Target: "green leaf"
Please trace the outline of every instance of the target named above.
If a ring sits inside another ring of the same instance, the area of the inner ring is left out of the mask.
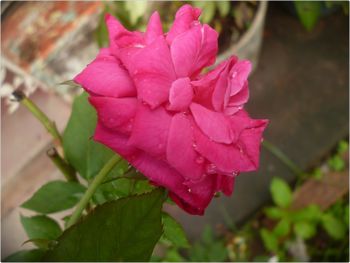
[[[346,227],[345,225],[340,219],[336,218],[331,214],[324,214],[322,218],[322,223],[323,227],[330,236],[335,239],[341,239],[345,237],[346,231]]]
[[[281,208],[277,207],[268,207],[264,209],[264,212],[266,216],[272,219],[278,219],[282,218],[285,213]]]
[[[337,171],[342,171],[345,167],[345,161],[340,157],[342,156],[336,155],[334,156],[328,160],[328,164],[332,170]]]
[[[163,260],[161,261],[170,262],[184,262],[187,260],[181,256],[179,252],[176,248],[172,248],[167,251],[165,256]]]
[[[31,250],[25,250],[19,251],[5,258],[3,261],[8,262],[40,262],[45,252],[45,250],[38,249],[35,249]]]
[[[279,178],[275,177],[274,177],[270,186],[270,191],[272,195],[272,198],[276,205],[277,205],[284,208],[288,207],[291,204],[292,200],[292,192],[288,184],[283,180]]]
[[[316,222],[320,220],[322,215],[322,211],[320,209],[317,205],[310,205],[305,208],[301,209],[297,211],[294,211],[289,214],[291,214],[290,216],[293,221],[309,221]]]
[[[316,234],[316,225],[313,223],[306,221],[299,221],[301,222],[296,222],[294,226],[294,231],[296,235],[304,239],[308,239],[312,237]]]
[[[228,252],[223,242],[215,242],[209,247],[208,254],[208,260],[211,262],[225,262],[228,256]]]
[[[43,186],[28,200],[21,205],[21,207],[41,213],[46,214],[57,212],[61,211],[66,210],[74,206],[80,199],[85,190],[85,187],[77,183],[73,182],[68,182],[56,180],[48,183]]]
[[[23,245],[27,243],[34,243],[38,248],[46,250],[51,248],[58,243],[57,242],[56,240],[40,239],[42,238],[36,238],[34,239],[30,239],[26,241],[21,245]]]
[[[57,222],[52,219],[51,218],[44,215],[39,215],[31,217],[26,217],[21,215],[20,219],[23,227],[25,230],[29,239],[44,239],[53,240],[59,237],[62,232],[61,228],[60,227]]]
[[[273,231],[273,233],[276,237],[280,237],[285,236],[289,233],[290,229],[290,221],[287,219],[282,219],[275,227]]]
[[[215,2],[215,3],[219,11],[221,17],[226,17],[228,14],[230,10],[230,1],[219,1]]]
[[[189,243],[186,237],[186,235],[181,225],[172,217],[168,214],[164,212],[163,211],[162,217],[164,232],[164,234],[165,238],[172,242],[172,244],[176,247],[181,248],[185,248],[189,247]]]
[[[275,252],[278,250],[278,240],[276,236],[271,232],[265,228],[262,228],[260,231],[260,235],[266,249],[270,251]]]
[[[321,3],[317,1],[294,1],[294,4],[300,21],[307,30],[310,31],[313,29],[316,24],[318,20],[320,15]]]
[[[337,150],[338,154],[342,154],[346,152],[348,150],[349,146],[348,142],[345,140],[343,140],[339,142]]]
[[[312,177],[316,179],[317,180],[321,180],[323,176],[322,170],[320,168],[316,168],[312,173],[312,175],[311,173]]]
[[[346,206],[344,210],[344,218],[345,224],[347,224],[348,226],[349,222],[349,204],[347,205]]]
[[[205,244],[209,245],[213,243],[214,241],[213,233],[211,227],[209,225],[205,225],[202,235],[202,239]]]
[[[164,191],[161,189],[156,189],[150,193],[122,198],[115,201],[109,202],[97,207],[81,221],[69,228],[59,237],[57,246],[48,252],[44,259],[48,261],[145,261],[149,260],[154,247],[162,234],[161,215],[161,210],[164,199]]]
[[[115,153],[111,150],[103,145],[96,142],[92,139],[97,121],[97,117],[95,109],[90,104],[88,101],[88,94],[86,92],[75,98],[72,108],[72,112],[69,120],[63,135],[63,146],[66,158],[71,165],[78,171],[80,175],[86,179],[91,179],[101,170],[104,165]],[[115,166],[109,174],[115,176],[119,175],[123,172],[119,168],[125,166],[122,162]]]

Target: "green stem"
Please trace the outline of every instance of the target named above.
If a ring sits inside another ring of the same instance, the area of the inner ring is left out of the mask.
[[[48,158],[49,157],[56,166],[63,174],[67,180],[68,181],[72,181],[76,182],[78,181],[74,168],[70,165],[58,154],[57,150],[53,147],[47,151]]]
[[[262,143],[263,146],[276,157],[283,163],[294,173],[299,176],[303,176],[304,174],[304,172],[291,160],[290,160],[288,156],[283,153],[280,149],[268,141],[264,139],[264,140]]]
[[[22,91],[18,90],[17,90],[13,92],[13,95],[17,101],[21,102],[43,125],[46,129],[53,137],[53,138],[58,140],[61,145],[62,143],[62,138],[60,134],[57,129],[56,124],[47,117],[45,113],[40,110],[35,104],[34,102],[27,97],[25,95]]]
[[[92,196],[95,192],[97,188],[103,181],[106,176],[115,165],[121,160],[120,156],[115,155],[108,161],[92,181],[87,190],[77,205],[74,211],[67,224],[67,227],[69,227],[76,223],[80,217],[83,211],[89,202]]]

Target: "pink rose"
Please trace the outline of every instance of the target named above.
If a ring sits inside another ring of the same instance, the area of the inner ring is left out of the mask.
[[[174,23],[169,32],[164,34],[158,12],[154,12],[150,19],[145,33],[127,31],[113,16],[107,15],[106,20],[109,32],[110,47],[101,50],[96,59],[85,68],[75,79],[90,95],[89,99],[99,115],[94,139],[104,144],[122,156],[155,184],[167,188],[170,196],[178,205],[191,214],[202,214],[216,192],[221,191],[228,196],[232,194],[235,177],[241,172],[253,171],[258,168],[260,147],[263,131],[267,124],[267,120],[252,120],[242,108],[249,96],[247,78],[251,68],[250,61],[240,61],[234,56],[207,74],[199,75],[203,68],[212,65],[215,61],[218,48],[217,43],[218,33],[207,25],[201,25],[198,20],[201,10],[185,5],[178,10]]]

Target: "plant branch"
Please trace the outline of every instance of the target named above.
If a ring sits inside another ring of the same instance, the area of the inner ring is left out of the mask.
[[[263,146],[276,157],[283,163],[294,173],[299,176],[303,176],[304,174],[304,173],[294,162],[277,147],[268,141],[264,139],[264,140],[262,143]]]
[[[53,147],[47,151],[48,158],[49,157],[51,160],[63,174],[67,180],[67,181],[71,181],[78,182],[74,168],[70,165],[58,154],[57,150]]]
[[[33,101],[28,98],[22,91],[18,90],[17,90],[12,93],[12,94],[17,101],[21,103],[39,120],[50,134],[52,135],[54,139],[58,140],[61,145],[62,143],[62,138],[57,128],[55,123],[48,118],[47,115],[38,108]]]
[[[95,192],[97,188],[103,181],[107,175],[111,170],[121,159],[121,157],[117,155],[114,155],[104,166],[92,181],[87,190],[77,205],[74,211],[67,224],[67,227],[69,227],[76,223],[80,217],[83,211],[89,202],[91,198]]]

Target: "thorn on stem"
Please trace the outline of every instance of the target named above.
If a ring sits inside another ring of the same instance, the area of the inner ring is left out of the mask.
[[[12,93],[13,99],[13,101],[15,101],[19,102],[23,100],[26,96],[22,90],[16,89],[18,90],[16,90]]]

